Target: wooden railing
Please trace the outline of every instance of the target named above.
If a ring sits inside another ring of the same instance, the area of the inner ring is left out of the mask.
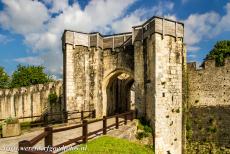
[[[48,119],[51,117],[51,119],[55,116],[60,116],[63,118],[59,119],[61,123],[67,122],[69,120],[74,120],[78,119],[82,121],[83,120],[87,118],[95,118],[96,116],[96,112],[95,110],[89,111],[79,111],[75,110],[77,111],[64,111],[60,112],[46,113],[42,115],[33,116],[21,117],[17,118],[20,120],[27,119],[31,119],[38,118],[34,121],[31,121],[31,126],[37,126],[41,125],[45,126],[49,124],[52,124],[52,121]],[[4,119],[0,119],[0,122],[6,120]],[[85,117],[85,113],[90,113],[86,116]],[[77,116],[72,116],[72,115],[76,115]],[[78,114],[80,115],[77,115]]]
[[[19,154],[43,154],[47,153],[54,154],[55,149],[68,146],[72,144],[76,144],[87,143],[88,139],[93,135],[102,134],[107,134],[108,129],[114,128],[118,129],[119,127],[122,123],[126,125],[128,120],[132,121],[134,117],[134,113],[133,111],[129,111],[121,114],[119,114],[112,116],[107,117],[105,116],[101,119],[92,120],[92,121],[85,120],[80,124],[67,127],[53,129],[52,127],[45,127],[44,132],[29,141],[28,140],[24,140],[19,142]],[[68,130],[75,129],[78,128],[82,128],[82,135],[59,144],[54,146],[53,143],[53,134],[59,132],[67,131]],[[88,132],[88,124],[92,124],[97,122],[101,122],[103,123],[103,127],[99,129],[92,132]],[[45,150],[37,149],[32,146],[35,146],[40,140],[44,139],[44,146]],[[115,118],[115,123],[111,124],[112,125],[107,125],[107,120],[113,118]],[[123,120],[119,121],[119,118],[123,118]],[[48,150],[47,146],[48,147],[50,148]]]

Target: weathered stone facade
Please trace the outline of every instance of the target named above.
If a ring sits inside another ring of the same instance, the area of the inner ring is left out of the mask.
[[[225,59],[225,65],[220,67],[215,67],[215,60],[211,60],[205,61],[203,69],[196,69],[196,63],[188,63],[188,109],[187,128],[188,148],[194,153],[204,151],[210,151],[214,152],[220,150],[219,153],[229,153],[230,149],[226,152],[224,151],[226,147],[230,148],[230,111],[230,58]],[[194,142],[198,142],[200,146],[199,150],[196,145],[192,146],[188,143],[194,144]]]
[[[27,87],[16,88],[10,89],[1,89],[0,92],[0,119],[5,119],[11,116],[12,117],[23,117],[38,116],[42,114],[48,109],[49,105],[48,101],[48,97],[51,92],[56,92],[56,93],[58,97],[62,97],[63,92],[62,87],[62,82],[58,81],[56,82],[52,82],[45,84],[40,84]],[[19,120],[22,121],[30,121],[33,119],[28,118],[27,119]]]
[[[108,36],[103,36],[98,33],[84,33],[66,30],[63,35],[64,79],[64,94],[68,111],[75,110],[96,109],[97,116],[108,115],[113,114],[131,109],[131,96],[135,98],[135,107],[139,116],[145,116],[150,120],[155,131],[155,153],[158,154],[178,154],[182,153],[182,73],[186,56],[183,42],[184,32],[184,27],[183,23],[159,17],[153,17],[143,24],[132,28],[132,32],[112,35]],[[131,88],[136,94],[131,93]]]

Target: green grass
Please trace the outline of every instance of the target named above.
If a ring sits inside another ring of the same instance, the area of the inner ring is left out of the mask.
[[[87,147],[85,151],[76,150],[74,151],[69,151],[65,153],[67,154],[76,154],[80,153],[89,154],[153,154],[153,149],[152,149],[149,147],[135,143],[127,141],[129,140],[121,139],[107,136],[103,136],[96,139],[89,141],[86,145],[82,145],[80,146]]]

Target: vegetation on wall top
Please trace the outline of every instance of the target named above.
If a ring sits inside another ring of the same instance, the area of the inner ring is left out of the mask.
[[[44,67],[42,66],[28,66],[18,65],[17,70],[14,71],[11,77],[10,78],[1,66],[0,69],[0,88],[15,88],[27,86],[38,84],[42,84],[53,81],[53,80],[50,76],[45,73],[44,72]]]
[[[3,67],[0,67],[0,88],[5,88],[9,87],[10,78],[9,77],[5,71]]]
[[[48,97],[48,101],[51,103],[56,103],[58,99],[58,97],[56,93],[50,93]]]
[[[221,40],[223,41],[218,41],[214,46],[214,47],[209,53],[206,57],[205,60],[211,59],[215,59],[217,67],[218,66],[223,66],[224,64],[224,60],[226,57],[230,57],[230,40]]]

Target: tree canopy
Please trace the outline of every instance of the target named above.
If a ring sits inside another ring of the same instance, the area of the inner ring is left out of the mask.
[[[0,67],[0,88],[8,88],[10,80],[9,76],[8,76],[3,67]]]
[[[13,88],[27,86],[38,84],[41,84],[46,83],[52,81],[52,78],[48,75],[44,73],[44,67],[42,66],[26,66],[18,65],[17,69],[12,75],[12,77],[10,87]]]
[[[224,60],[225,58],[230,56],[230,40],[221,40],[223,41],[218,41],[214,46],[214,47],[209,53],[206,57],[205,60],[211,59],[215,59],[216,61],[216,65],[219,66],[223,66],[224,64]]]

